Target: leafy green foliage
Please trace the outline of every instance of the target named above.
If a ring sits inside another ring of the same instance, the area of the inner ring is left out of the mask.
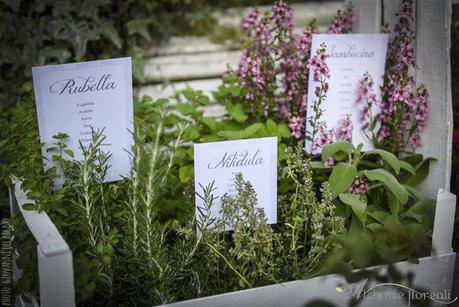
[[[357,175],[357,171],[356,166],[341,162],[336,165],[336,166],[333,170],[330,176],[329,180],[332,192],[332,199],[336,198],[339,194],[349,189],[349,188]]]
[[[279,211],[280,221],[277,226],[278,231],[281,235],[285,255],[281,257],[282,271],[288,279],[304,278],[315,274],[319,271],[325,256],[338,247],[336,240],[344,232],[344,220],[336,215],[329,183],[322,184],[322,200],[318,199],[314,185],[312,168],[310,160],[303,154],[301,142],[294,148],[288,147],[286,151],[286,165],[282,171],[281,189],[285,190],[279,200]]]
[[[344,259],[353,260],[355,267],[362,267],[381,262],[390,263],[413,256],[414,251],[428,247],[429,238],[427,233],[431,226],[432,209],[435,203],[433,200],[424,199],[414,187],[425,179],[431,159],[416,155],[407,156],[404,160],[400,160],[392,153],[379,149],[361,153],[361,144],[355,148],[349,143],[343,141],[326,146],[322,153],[322,161],[331,158],[341,161],[331,170],[321,165],[315,165],[316,178],[328,178],[332,189],[334,201],[338,214],[344,217],[350,232],[340,239],[343,249],[329,260],[335,267]],[[357,238],[362,241],[362,246],[355,248]],[[361,262],[357,259],[365,255],[369,256]],[[404,232],[410,231],[409,236]]]
[[[177,93],[173,107],[170,100],[163,99],[152,101],[148,96],[134,102],[135,124],[131,174],[119,182],[103,183],[109,154],[102,151],[103,131],[93,131],[93,143],[82,147],[84,161],[72,161],[73,154],[66,145],[67,134],[57,134],[48,150],[53,153],[53,167],[44,172],[33,98],[29,96],[5,115],[13,123],[0,132],[8,145],[0,148],[5,184],[10,184],[9,174],[14,174],[23,181],[23,187],[35,204],[26,205],[29,209],[46,211],[73,250],[76,288],[78,304],[93,303],[119,305],[144,305],[165,303],[313,276],[335,268],[331,263],[349,269],[360,266],[411,258],[428,245],[427,231],[431,228],[432,201],[423,199],[414,186],[423,180],[428,172],[429,160],[417,154],[400,160],[381,150],[363,153],[360,147],[341,141],[324,148],[320,161],[311,161],[300,143],[295,146],[286,124],[270,118],[260,121],[252,117],[240,99],[244,92],[235,78],[230,75],[212,96],[227,109],[228,114],[220,119],[205,116],[201,107],[208,105],[211,99],[201,92],[190,89]],[[257,208],[256,193],[248,182],[237,176],[237,195],[222,197],[224,220],[216,221],[210,218],[214,186],[201,187],[204,207],[198,209],[202,218],[195,219],[193,180],[193,143],[277,135],[280,167],[278,224],[267,225],[263,211]],[[26,272],[16,286],[18,293],[37,292],[36,264],[25,260],[34,258],[33,239],[16,216],[17,250],[21,252],[20,267]],[[369,189],[364,193],[353,193],[348,189],[361,177],[368,179]],[[62,189],[52,191],[53,179],[66,178]],[[323,162],[330,158],[338,162],[334,169],[325,166]],[[232,231],[223,231],[225,225],[231,226]],[[359,247],[358,241],[371,243]]]
[[[130,1],[87,0],[83,1],[56,1],[50,0],[38,1],[24,0],[20,1],[0,1],[0,40],[2,47],[0,51],[0,104],[15,104],[23,94],[31,90],[31,67],[52,63],[60,63],[128,56],[134,58],[133,74],[137,81],[143,82],[143,58],[147,44],[158,43],[171,35],[184,34],[204,34],[215,25],[216,21],[211,14],[211,5],[202,0],[192,2],[184,0],[166,1],[146,1],[142,0]]]

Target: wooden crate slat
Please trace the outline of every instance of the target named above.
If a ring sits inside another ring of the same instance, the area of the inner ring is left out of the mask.
[[[221,78],[211,78],[211,79],[189,80],[191,81],[174,82],[161,84],[141,86],[142,87],[137,88],[137,95],[142,98],[144,95],[149,96],[154,100],[162,98],[169,98],[175,95],[176,91],[180,91],[190,87],[195,90],[202,90],[204,94],[212,98],[211,91],[216,91],[218,87],[222,82]],[[171,105],[174,105],[174,101],[171,101]]]
[[[34,201],[28,199],[25,193],[20,187],[20,183],[18,181],[15,185],[15,195],[17,202],[17,204],[22,214],[27,225],[37,241],[43,254],[51,256],[57,254],[64,253],[69,251],[69,247],[45,212],[40,212],[23,209],[22,205],[29,203],[34,203]]]
[[[450,29],[452,4],[450,0],[424,0],[417,2],[417,20],[416,24],[417,32],[416,48],[417,52],[416,58],[418,67],[416,71],[416,81],[417,85],[424,84],[430,93],[429,117],[426,128],[421,134],[423,146],[418,151],[428,157],[433,157],[438,160],[432,163],[429,175],[421,187],[421,191],[425,196],[434,198],[439,187],[448,191],[450,186],[451,166],[452,138],[453,122],[452,118],[451,81],[450,60],[449,56],[450,48]]]
[[[70,250],[61,254],[47,255],[43,254],[39,244],[37,247],[37,252],[39,276],[40,300],[40,307],[49,307],[60,306],[71,307],[75,306],[75,298],[72,254]]]
[[[398,12],[401,2],[401,0],[382,0],[383,10],[383,18],[384,18],[383,22],[388,25],[390,30],[391,30],[391,35],[395,24],[398,22],[398,18],[396,15]]]
[[[308,24],[309,24],[314,18],[319,25],[329,24],[327,23],[335,16],[337,11],[344,8],[344,1],[326,1],[328,2],[314,1],[316,2],[304,3],[297,3],[291,4],[294,14],[293,16],[294,26],[299,27],[303,27]],[[252,9],[250,6],[245,8],[230,8],[223,11],[217,12],[214,15],[220,25],[226,26],[239,27],[244,16],[248,15]],[[264,6],[257,6],[257,8],[262,15],[272,9],[272,5],[266,5]]]
[[[221,76],[227,68],[228,63],[235,69],[237,65],[240,57],[240,51],[227,51],[223,52],[207,53],[202,54],[176,55],[153,58],[146,61],[144,71],[147,82],[162,82],[165,80],[180,80],[201,79],[217,77]]]
[[[355,33],[379,33],[381,29],[382,4],[381,1],[383,0],[356,0],[350,1],[354,6],[355,16],[356,18],[354,28]]]
[[[21,213],[28,227],[38,244],[37,249],[38,268],[40,297],[40,306],[45,307],[63,306],[70,307],[75,306],[75,297],[72,254],[68,245],[46,213],[22,209],[23,204],[32,203],[34,202],[28,199],[25,192],[21,188],[21,182],[14,178],[15,190],[14,197]]]
[[[455,221],[456,197],[455,195],[444,190],[440,189],[438,193],[435,213],[434,226],[432,238],[432,255],[437,255],[452,252],[453,233]]]
[[[221,306],[283,306],[300,307],[315,303],[319,301],[328,303],[332,306],[348,306],[350,292],[354,291],[358,293],[365,281],[361,281],[354,284],[348,284],[342,276],[332,274],[309,279],[289,282],[234,292],[175,303],[166,306],[175,307],[185,307],[198,306],[202,307]],[[395,263],[395,267],[404,274],[415,273],[413,281],[413,287],[433,292],[443,293],[452,287],[454,266],[456,257],[455,252],[433,257],[419,258],[419,264],[404,262]],[[392,298],[377,300],[366,297],[358,306],[407,306],[406,301],[393,299]],[[382,273],[387,273],[388,266],[379,266],[368,269]],[[395,289],[400,290],[392,287],[386,287],[396,297]],[[346,292],[341,293],[336,290],[337,287],[345,288]],[[368,281],[369,285],[373,286],[377,283]]]

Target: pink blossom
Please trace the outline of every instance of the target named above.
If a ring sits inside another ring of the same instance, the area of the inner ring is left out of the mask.
[[[326,167],[330,167],[329,168],[334,166],[336,164],[336,160],[332,157],[327,158],[324,162],[324,166]]]
[[[367,182],[366,178],[363,176],[355,178],[355,179],[352,184],[349,188],[349,192],[355,194],[365,194],[367,193],[369,189],[369,185]]]
[[[325,147],[327,145],[331,144],[333,141],[333,132],[330,128],[330,130],[328,130],[325,122],[321,122],[320,124],[319,122],[320,127],[320,131],[319,136],[318,143],[321,148]]]
[[[344,12],[338,11],[338,14],[331,20],[330,25],[327,31],[328,34],[332,34],[351,33],[353,29],[354,19],[353,5],[349,5]]]
[[[350,115],[347,115],[346,118],[340,119],[338,122],[338,126],[334,129],[334,133],[336,137],[337,140],[345,140],[351,142],[352,142],[352,138],[353,128],[352,122],[350,118]]]
[[[419,134],[417,133],[416,133],[412,136],[411,141],[411,145],[413,148],[414,149],[420,146],[421,144],[421,139]]]
[[[429,108],[428,107],[428,101],[429,95],[425,87],[423,86],[422,86],[417,90],[415,104],[417,107],[417,111],[415,117],[415,118],[417,122],[417,131],[420,132],[425,128],[426,122],[427,121]]]
[[[334,137],[332,129],[327,129],[327,126],[325,122],[320,122],[318,123],[319,129],[319,133],[318,137],[313,143],[311,149],[311,153],[314,155],[319,153],[319,150],[323,149],[325,146],[331,144],[333,141],[333,137]]]
[[[297,139],[301,139],[304,137],[305,121],[304,119],[298,116],[289,118],[289,122],[288,125],[292,133],[292,136]]]
[[[372,115],[372,107],[378,104],[374,87],[374,83],[373,79],[367,71],[364,75],[363,79],[359,81],[358,94],[356,104],[361,105],[360,114],[361,128],[366,129],[369,125],[372,120],[373,120]]]
[[[328,79],[330,76],[330,71],[325,61],[326,56],[325,53],[325,46],[320,46],[322,47],[317,50],[316,56],[315,54],[308,62],[306,67],[309,69],[313,70],[314,81],[318,82],[322,80],[323,79]]]
[[[292,31],[293,27],[293,15],[291,7],[288,5],[282,0],[277,0],[274,4],[271,11],[272,17],[273,21],[274,19],[275,24],[280,31]]]

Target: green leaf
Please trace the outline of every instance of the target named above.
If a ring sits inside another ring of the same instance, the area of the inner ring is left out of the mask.
[[[129,35],[137,34],[143,37],[146,41],[150,41],[152,39],[151,38],[148,27],[152,23],[152,19],[148,18],[143,18],[145,19],[135,19],[130,21],[126,23],[127,30]]]
[[[329,182],[332,192],[332,199],[334,199],[341,193],[347,191],[355,178],[357,174],[357,169],[351,165],[346,163],[340,162],[334,168],[329,178]]]
[[[36,207],[34,203],[27,203],[22,205],[22,209],[29,211],[33,211],[36,210]]]
[[[240,123],[242,123],[246,121],[248,117],[245,113],[243,106],[240,104],[227,104],[226,107],[227,110],[229,115],[236,121]]]
[[[72,158],[74,158],[74,154],[72,150],[68,149],[64,149],[63,152],[64,152],[69,156]]]
[[[383,211],[376,211],[372,212],[368,212],[367,214],[373,218],[373,219],[382,224],[384,224],[384,223],[388,216],[390,216],[387,212]]]
[[[239,139],[243,138],[243,131],[222,130],[224,131],[218,131],[217,135],[226,139],[234,140],[235,139]]]
[[[248,137],[254,136],[258,131],[264,128],[264,124],[260,123],[255,123],[244,129],[245,136]]]
[[[400,209],[400,204],[397,198],[392,194],[388,194],[388,201],[389,209],[392,215],[397,216],[398,216]]]
[[[289,138],[291,137],[291,133],[290,129],[289,129],[287,124],[283,123],[279,123],[277,127],[277,136],[280,138]]]
[[[324,147],[322,151],[322,161],[326,160],[330,157],[334,155],[339,152],[350,153],[354,150],[354,146],[350,143],[346,141],[338,141]]]
[[[287,146],[283,143],[279,143],[278,146],[278,160],[281,161],[285,160],[286,158],[286,153],[285,155],[286,148]]]
[[[190,104],[180,103],[179,102],[176,106],[177,110],[182,114],[185,115],[189,115],[194,114],[196,110],[195,107]]]
[[[200,134],[199,129],[195,126],[190,126],[186,128],[183,133],[183,139],[189,141],[197,140],[200,136]]]
[[[114,26],[112,21],[104,20],[103,22],[99,23],[101,34],[107,38],[119,49],[122,47],[122,40]]]
[[[436,201],[432,199],[424,199],[418,202],[407,210],[407,212],[410,212],[418,214],[429,214],[433,211],[435,207]]]
[[[415,219],[418,223],[422,223],[423,219],[423,216],[409,211],[406,212],[401,215],[401,218],[407,218],[407,217]]]
[[[201,118],[201,122],[203,123],[213,131],[215,131],[217,126],[217,124],[215,118],[211,117],[204,116]]]
[[[404,161],[408,163],[413,166],[415,166],[423,162],[423,155],[419,154],[412,154],[405,158],[404,157]]]
[[[422,200],[424,197],[414,188],[408,185],[404,185],[404,186],[412,196],[416,198],[418,200]]]
[[[399,161],[400,167],[402,169],[413,175],[417,174],[416,173],[414,167],[410,164],[404,161]]]
[[[401,204],[406,204],[408,200],[409,195],[407,189],[397,181],[397,180],[392,174],[387,171],[383,169],[376,169],[374,170],[365,170],[364,175],[371,181],[377,181],[381,182],[394,194]]]
[[[421,183],[427,178],[430,168],[430,161],[434,161],[436,159],[430,158],[426,158],[415,167],[415,171],[416,175],[410,177],[402,181],[405,185],[408,185],[414,187],[418,186]]]
[[[187,183],[191,181],[194,175],[194,166],[192,163],[191,165],[187,165],[180,167],[179,172],[179,178],[181,183]]]
[[[323,162],[319,161],[311,161],[311,165],[313,169],[330,169],[324,165]]]
[[[366,197],[363,195],[348,193],[342,193],[340,194],[339,195],[339,199],[344,203],[350,206],[351,206],[352,209],[354,213],[361,222],[364,223],[366,219],[365,210],[366,212],[367,202]]]
[[[271,136],[276,136],[278,131],[277,125],[272,119],[268,119],[266,123],[266,128],[268,132]]]
[[[366,228],[373,232],[376,232],[384,228],[383,227],[381,224],[377,223],[371,223],[367,225],[366,224]]]
[[[364,153],[363,156],[371,155],[375,154],[380,156],[383,160],[389,164],[395,172],[397,174],[399,174],[400,170],[400,163],[397,157],[393,154],[387,151],[379,149],[375,149]]]
[[[65,208],[60,207],[56,207],[55,210],[62,215],[67,217],[69,215],[67,211],[68,210],[63,209]]]

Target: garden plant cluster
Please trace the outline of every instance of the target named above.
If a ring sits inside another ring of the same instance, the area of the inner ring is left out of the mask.
[[[46,212],[68,243],[73,253],[77,304],[132,305],[148,305],[172,302],[337,272],[350,276],[352,269],[405,260],[416,261],[417,257],[430,253],[433,200],[425,199],[415,188],[427,177],[431,160],[413,152],[420,144],[428,109],[428,91],[422,86],[417,89],[409,70],[415,68],[412,0],[403,0],[398,15],[399,21],[392,34],[381,100],[375,95],[373,76],[362,75],[356,107],[361,111],[361,122],[352,123],[347,116],[330,128],[321,119],[321,110],[326,107],[329,75],[325,44],[318,50],[311,50],[312,34],[319,31],[313,22],[300,36],[293,35],[292,8],[283,1],[279,0],[265,16],[253,11],[242,24],[244,50],[238,67],[228,70],[211,98],[191,88],[178,92],[174,98],[153,101],[147,97],[135,100],[131,175],[118,182],[104,183],[110,153],[102,151],[100,145],[104,140],[104,130],[93,131],[93,144],[83,148],[84,161],[66,160],[65,155],[74,155],[66,145],[67,134],[56,135],[53,151],[55,167],[44,172],[33,95],[25,94],[21,102],[8,112],[1,112],[1,123],[10,122],[0,132],[5,135],[5,146],[0,146],[0,155],[7,163],[2,166],[2,181],[11,185],[11,174],[22,180],[22,187],[36,203],[23,205],[25,209]],[[268,225],[263,210],[256,207],[257,195],[251,184],[240,175],[236,177],[237,194],[222,196],[223,220],[212,220],[210,213],[215,200],[213,185],[201,186],[201,191],[194,192],[193,143],[263,137],[278,136],[278,224]],[[23,295],[38,293],[35,243],[19,215],[12,220],[15,233],[15,247],[19,256],[17,264],[24,271],[14,290]],[[351,5],[331,20],[328,33],[351,33],[354,19]],[[363,129],[375,146],[374,150],[363,152],[361,144],[352,144],[352,129]],[[315,117],[307,116],[307,104],[309,70],[313,71],[316,99],[314,103]],[[205,116],[203,110],[212,100],[224,106],[228,114],[221,119]],[[52,191],[53,181],[62,173],[66,179],[62,189]],[[204,199],[199,218],[195,218],[195,196]],[[305,141],[311,143],[312,153],[304,152]],[[304,133],[307,120],[314,129],[311,133]],[[226,224],[233,230],[224,231]]]

